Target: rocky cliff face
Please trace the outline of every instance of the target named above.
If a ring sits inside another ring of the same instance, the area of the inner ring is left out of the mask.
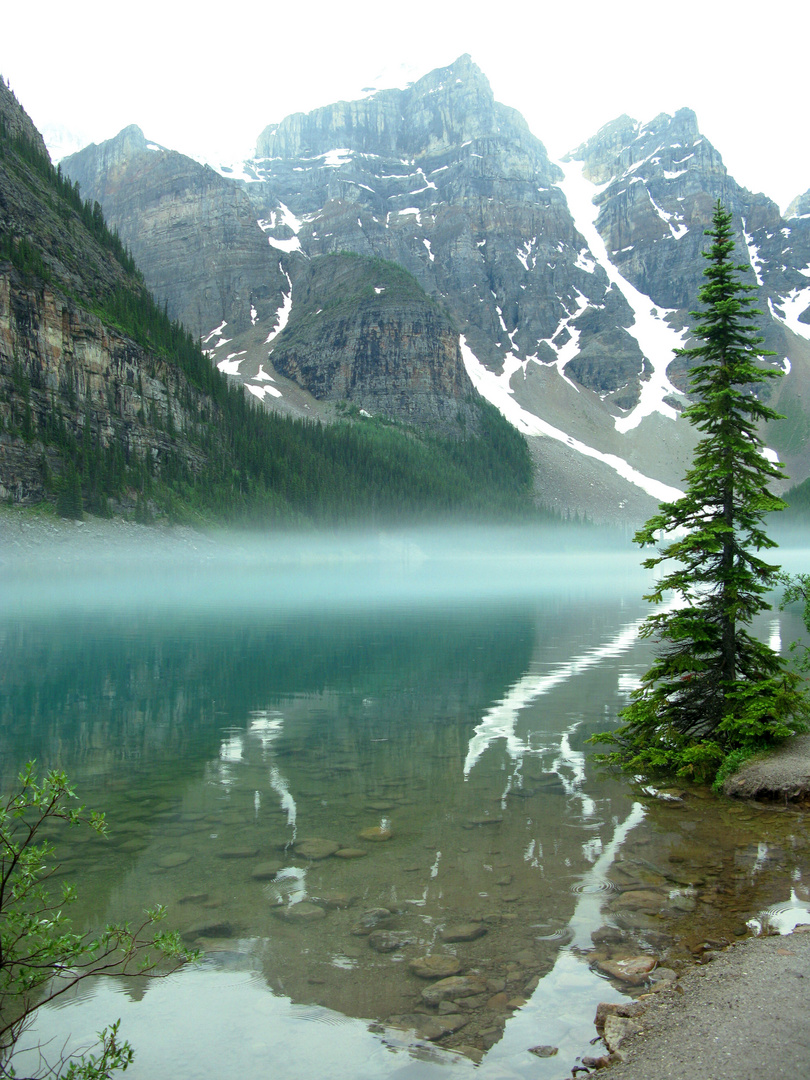
[[[737,184],[727,171],[717,150],[701,135],[694,112],[684,108],[672,116],[662,114],[644,125],[624,116],[605,127],[570,155],[589,182],[600,187],[593,194],[599,212],[594,223],[610,260],[626,281],[654,304],[669,311],[672,326],[687,325],[703,281],[705,237],[717,199],[731,212],[736,225],[736,247],[739,264],[748,266],[747,282],[755,288],[763,346],[776,354],[765,361],[785,371],[786,377],[768,386],[775,405],[787,418],[770,426],[767,437],[782,456],[795,480],[803,479],[810,468],[810,457],[805,436],[810,430],[810,407],[805,404],[810,338],[810,218],[802,215],[803,200],[797,198],[785,220],[774,202],[762,194],[754,194]],[[677,358],[668,368],[669,378],[684,391],[688,389],[688,372]]]
[[[29,140],[42,154],[47,155],[47,150],[42,136],[3,79],[0,76],[0,118],[5,126],[9,135],[13,137],[22,136]]]
[[[246,187],[267,230],[269,243],[311,255],[348,250],[397,262],[415,276],[430,295],[442,297],[478,357],[491,369],[501,369],[508,354],[557,365],[570,334],[569,325],[581,310],[580,296],[602,312],[610,282],[601,270],[582,261],[586,245],[575,226],[558,182],[563,176],[518,113],[497,103],[484,76],[466,55],[449,67],[432,72],[406,90],[381,91],[362,101],[332,105],[306,115],[298,114],[262,132],[250,171],[256,181]],[[593,379],[593,388],[634,398],[644,359],[634,342],[617,329],[631,321],[631,311],[620,295],[608,299],[607,312],[579,329],[593,356],[610,357]]]
[[[474,401],[476,395],[460,354],[458,332],[447,315],[429,298],[410,275],[395,264],[344,254],[313,259],[293,286],[297,295],[288,326],[273,343],[268,358],[277,372],[299,384],[320,401],[348,401],[373,414],[382,413],[445,434],[477,433],[479,416]]]
[[[259,312],[265,315],[276,309],[273,301],[284,283],[244,191],[206,166],[147,141],[138,127],[132,125],[101,146],[92,145],[62,161],[63,171],[80,186],[83,197],[100,203],[109,224],[116,228],[123,242],[129,247],[151,290],[167,308],[169,316],[179,320],[197,337],[224,321],[239,331],[249,326]]]
[[[383,158],[423,158],[455,153],[463,144],[508,133],[508,140],[521,142],[525,151],[545,157],[545,152],[519,113],[495,101],[487,80],[466,53],[450,67],[433,71],[408,88],[377,91],[364,99],[325,106],[307,114],[298,113],[264,129],[257,139],[256,156],[260,159],[312,159],[329,154],[338,147]]]
[[[88,427],[104,448],[118,447],[126,463],[147,462],[158,476],[167,457],[179,448],[191,469],[197,472],[203,459],[199,451],[179,435],[194,419],[181,402],[187,388],[174,372],[125,337],[109,330],[101,321],[54,289],[22,286],[15,274],[4,273],[0,267],[0,492],[0,498],[23,504],[39,502],[47,493],[49,472],[58,478],[63,466],[58,448],[47,443],[44,434],[58,417],[71,437],[81,445]],[[31,418],[26,431],[27,409]]]
[[[607,247],[612,261],[626,278],[657,305],[683,310],[695,304],[705,262],[699,255],[705,244],[704,230],[710,225],[713,209],[718,199],[733,213],[738,225],[737,244],[741,255],[755,249],[757,279],[769,295],[798,285],[778,206],[764,195],[754,194],[739,186],[728,174],[718,151],[701,135],[694,112],[682,108],[673,117],[663,113],[645,125],[623,117],[604,128],[570,156],[583,164],[584,177],[604,188],[594,198],[600,210],[595,224]]]
[[[122,467],[139,463],[159,476],[169,456],[178,456],[193,473],[200,467],[201,453],[183,434],[197,424],[203,396],[163,359],[141,347],[95,313],[115,293],[139,288],[118,260],[89,229],[50,173],[41,139],[32,137],[33,124],[4,85],[0,85],[0,108],[9,137],[0,138],[0,368],[0,497],[23,503],[39,501],[64,468],[63,446],[67,443],[96,447],[100,455],[119,454]],[[21,135],[41,156],[35,165],[16,148],[12,137]]]

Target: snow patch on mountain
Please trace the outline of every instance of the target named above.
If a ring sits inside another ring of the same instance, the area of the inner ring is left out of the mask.
[[[269,395],[278,398],[282,397],[281,391],[276,387],[268,385],[253,385],[247,382],[245,386],[248,391],[262,401],[265,396]]]
[[[768,303],[771,315],[798,336],[810,341],[810,324],[804,323],[799,320],[799,316],[810,306],[810,286],[800,289],[795,289],[782,299],[777,298],[778,308],[769,297]],[[780,314],[779,308],[784,314]]]
[[[216,327],[203,339],[203,344],[207,344],[210,342],[211,338],[217,336],[222,338],[227,322],[224,321]]]
[[[297,235],[303,226],[303,222],[296,217],[283,202],[279,202],[279,211],[280,223],[290,228],[293,233]]]
[[[643,418],[655,412],[674,420],[677,414],[663,399],[669,394],[678,394],[665,373],[676,349],[681,347],[686,330],[675,331],[664,320],[669,310],[656,307],[649,298],[640,292],[624,278],[610,260],[605,244],[595,226],[598,210],[592,199],[608,185],[598,187],[590,183],[583,175],[583,162],[557,162],[564,174],[564,180],[558,184],[565,196],[576,227],[585,239],[592,255],[604,270],[612,284],[619,289],[633,310],[635,317],[634,325],[627,330],[636,339],[643,354],[653,369],[650,378],[642,382],[639,402],[627,416],[615,418],[616,429],[623,433],[637,427]]]
[[[278,239],[271,236],[267,236],[268,242],[275,249],[288,254],[302,251],[298,237],[294,237],[287,239]]]
[[[287,281],[289,291],[282,296],[282,303],[275,316],[276,320],[275,327],[265,340],[265,344],[271,343],[282,331],[287,325],[292,307],[292,286],[289,274],[284,270],[280,262],[279,269],[284,275]]]
[[[512,376],[522,363],[516,356],[507,357],[502,374],[498,375],[485,368],[480,362],[467,344],[465,337],[461,334],[459,342],[465,367],[475,387],[482,396],[497,408],[514,427],[526,435],[548,437],[561,442],[584,456],[601,461],[625,480],[635,485],[658,501],[674,501],[682,496],[681,491],[645,475],[631,467],[625,460],[616,455],[604,453],[572,437],[560,429],[554,427],[521,407],[515,399],[509,383]]]
[[[229,354],[225,359],[219,361],[216,365],[219,371],[227,375],[239,375],[239,365],[243,362],[247,350],[242,350],[241,352]]]
[[[672,219],[678,217],[674,214],[666,211],[656,203],[648,188],[646,188],[648,196],[653,207],[656,211],[658,215],[668,226],[674,239],[678,240],[688,231],[688,227],[682,223],[675,225],[672,224]]]
[[[279,202],[279,211],[272,211],[270,219],[257,219],[257,224],[263,232],[268,233],[278,227],[283,226],[290,229],[294,235],[288,238],[277,238],[267,235],[268,243],[274,248],[284,253],[303,252],[297,235],[302,226],[302,222],[294,216],[285,204]]]
[[[589,300],[579,290],[575,290],[577,294],[577,306],[575,311],[563,317],[551,338],[538,341],[538,345],[547,344],[557,355],[556,360],[552,362],[561,378],[574,388],[579,394],[580,388],[565,373],[565,366],[578,355],[581,332],[576,326],[572,325],[589,304]],[[563,336],[566,330],[569,336],[567,341],[562,346],[556,345],[556,340],[559,336]]]

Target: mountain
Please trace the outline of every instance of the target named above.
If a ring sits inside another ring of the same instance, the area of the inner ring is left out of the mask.
[[[768,443],[779,453],[794,481],[802,481],[810,470],[810,414],[805,404],[810,346],[810,218],[793,217],[783,221],[777,205],[763,194],[754,194],[739,186],[728,174],[717,151],[700,133],[694,112],[683,108],[672,117],[664,113],[645,125],[622,116],[572,153],[572,160],[581,164],[583,177],[597,187],[592,197],[597,210],[595,228],[612,264],[627,283],[668,315],[670,326],[686,325],[703,280],[705,236],[715,202],[720,199],[736,221],[738,259],[749,268],[748,283],[756,288],[755,300],[762,313],[757,322],[767,348],[776,354],[766,362],[785,371],[785,377],[769,385],[771,402],[787,419],[768,426]],[[668,366],[667,376],[682,392],[688,390],[688,373],[678,358]]]
[[[344,278],[325,257],[347,266],[346,253],[404,268],[440,314],[458,331],[458,347],[470,380],[526,436],[535,462],[537,491],[551,505],[601,518],[644,518],[660,497],[672,497],[689,463],[695,432],[678,416],[687,400],[688,377],[672,350],[688,344],[688,325],[702,279],[704,233],[717,197],[734,213],[740,258],[751,265],[761,307],[763,334],[785,376],[773,389],[772,403],[788,416],[765,432],[769,445],[784,458],[794,482],[810,475],[810,223],[806,201],[797,200],[787,221],[774,203],[737,185],[687,108],[644,124],[621,116],[560,162],[552,162],[519,113],[496,102],[485,76],[467,55],[400,90],[382,90],[269,124],[259,135],[254,159],[214,171],[128,134],[63,161],[63,169],[100,203],[123,237],[142,237],[144,278],[174,317],[195,304],[211,359],[270,407],[301,416],[329,410],[341,395],[370,412],[442,427],[465,394],[453,349],[422,354],[419,343],[392,384],[386,359],[404,335],[414,345],[413,327],[393,337],[384,329],[385,313],[368,310],[352,328],[334,314]],[[227,249],[229,274],[243,267],[244,284],[214,293],[193,283],[201,265],[216,267]],[[408,400],[421,354],[434,401],[425,409]],[[201,209],[214,198],[200,194],[204,179],[220,205],[238,206],[239,230]],[[369,352],[372,325],[380,348]]]
[[[522,438],[476,393],[465,371],[453,322],[404,269],[360,257],[337,257],[329,274],[311,277],[314,292],[329,281],[331,303],[310,307],[304,326],[297,311],[286,340],[287,364],[305,369],[316,384],[318,375],[294,349],[315,328],[353,337],[366,350],[367,366],[341,372],[324,353],[322,375],[334,382],[336,403],[328,426],[265,411],[256,399],[272,395],[273,376],[257,373],[252,396],[217,369],[188,331],[156,303],[120,233],[108,227],[99,201],[82,200],[78,185],[52,165],[41,137],[7,86],[0,79],[0,498],[25,505],[49,499],[68,517],[84,511],[226,520],[247,523],[373,521],[458,514],[486,517],[531,514],[531,462]],[[250,274],[251,230],[236,228],[244,217],[245,193],[199,165],[191,169],[180,159],[186,180],[205,173],[194,198],[176,200],[183,236],[190,220],[206,220],[225,247],[223,266],[199,271],[235,283]],[[400,397],[414,424],[384,422],[345,407],[352,381],[363,383],[383,347],[392,372],[377,393]],[[106,156],[108,171],[114,171],[117,153],[141,155],[139,133],[130,130]],[[292,407],[305,416],[311,397],[300,386]],[[251,293],[247,328],[258,322],[259,293]],[[237,311],[239,298],[223,287],[221,294]],[[171,153],[152,159],[176,169]],[[195,290],[182,291],[182,280],[175,297],[194,297]],[[420,361],[426,352],[434,358],[431,371]],[[224,321],[214,329],[222,346]],[[188,247],[194,247],[196,232],[190,227]],[[401,372],[401,390],[392,377]],[[174,265],[182,279],[182,259]]]
[[[286,283],[276,264],[268,264],[266,244],[245,191],[208,167],[147,141],[138,127],[132,125],[101,146],[91,145],[68,158],[64,170],[88,198],[98,202],[139,265],[144,269],[149,286],[173,318],[179,320],[197,338],[223,321],[239,331],[251,326],[251,308],[267,316],[276,310],[270,303]]]

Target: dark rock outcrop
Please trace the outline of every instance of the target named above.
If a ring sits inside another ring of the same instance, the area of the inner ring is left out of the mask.
[[[475,433],[479,416],[473,400],[476,395],[460,354],[457,331],[449,318],[406,271],[382,260],[344,254],[314,258],[292,285],[296,297],[289,325],[274,342],[268,356],[276,371],[301,385],[321,401],[349,401],[371,413],[394,417],[447,434]]]

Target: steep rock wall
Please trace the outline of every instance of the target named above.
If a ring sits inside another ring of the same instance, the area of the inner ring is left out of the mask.
[[[315,398],[328,401],[347,400],[374,414],[379,413],[445,434],[474,433],[479,417],[474,401],[477,396],[462,361],[457,332],[449,317],[425,295],[414,279],[393,264],[344,254],[313,259],[293,282],[295,301],[289,325],[274,343],[268,357],[276,371],[307,389]]]
[[[48,471],[57,476],[62,469],[59,453],[53,445],[45,446],[42,436],[58,419],[77,442],[82,443],[87,425],[102,447],[119,446],[126,464],[149,461],[149,468],[159,476],[169,455],[179,454],[192,471],[198,471],[202,460],[199,450],[188,443],[182,433],[199,419],[187,406],[199,404],[198,398],[177,373],[131,341],[105,327],[100,320],[51,288],[23,286],[14,272],[0,266],[0,497],[21,503],[39,502],[46,494]]]
[[[100,202],[109,225],[114,226],[143,272],[146,283],[166,311],[199,338],[225,320],[237,331],[251,325],[251,311],[268,314],[283,280],[245,192],[213,171],[185,156],[149,143],[134,124],[100,146],[94,144],[62,161],[63,171],[80,186],[83,197]]]

